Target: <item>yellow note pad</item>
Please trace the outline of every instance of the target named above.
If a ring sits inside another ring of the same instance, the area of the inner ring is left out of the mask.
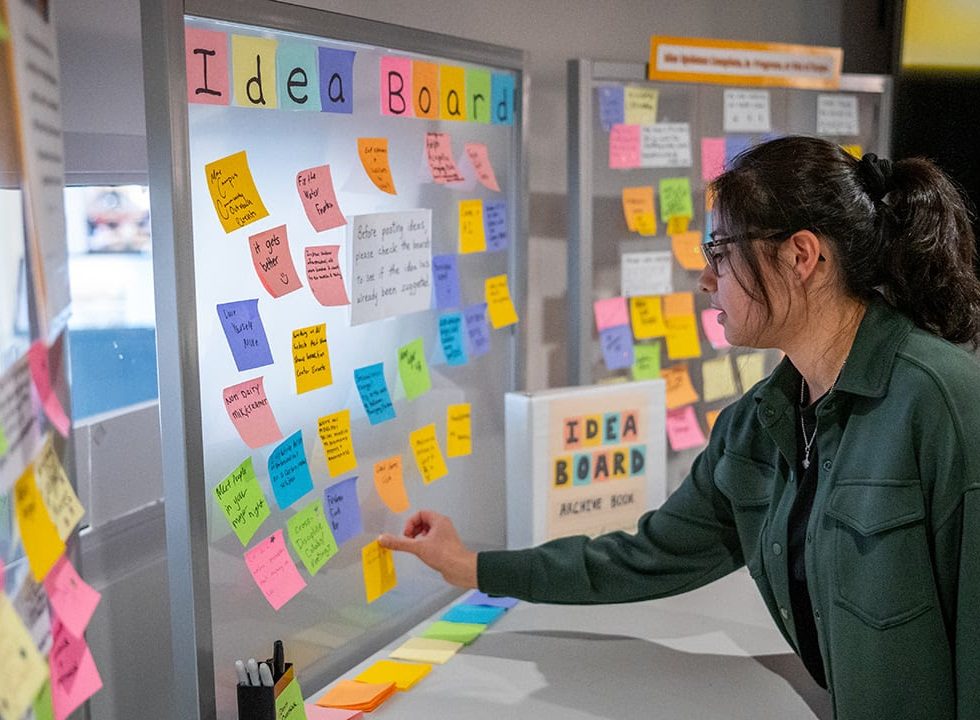
[[[505,273],[487,278],[485,282],[485,299],[487,303],[490,322],[494,329],[498,329],[518,323],[518,316],[509,292],[508,277]]]
[[[379,660],[360,673],[355,679],[359,682],[380,684],[394,682],[397,689],[402,691],[409,690],[423,678],[431,672],[432,665],[426,664],[400,662],[393,660]]]
[[[49,434],[35,462],[36,482],[45,506],[62,540],[66,540],[84,515],[85,511],[71,485],[53,445],[52,436]]]
[[[267,216],[268,212],[263,203],[253,179],[244,150],[204,165],[208,189],[221,224],[227,234]]]
[[[646,339],[664,336],[668,330],[663,316],[661,298],[657,296],[636,296],[629,299],[630,314],[633,332],[636,339]]]
[[[65,550],[65,545],[49,515],[35,480],[34,465],[29,465],[15,484],[14,491],[15,511],[23,545],[35,582],[41,582]]]
[[[624,216],[629,230],[645,236],[652,236],[656,234],[657,230],[654,197],[654,188],[650,186],[641,186],[639,187],[624,187],[622,191],[622,200]]]
[[[689,231],[671,235],[671,245],[674,256],[683,269],[701,271],[705,265],[704,257],[701,251],[702,233],[698,231]]]
[[[320,417],[318,423],[319,434],[326,458],[329,472],[333,478],[356,468],[357,461],[352,442],[350,424],[350,412],[348,408],[329,415]]]
[[[727,354],[720,357],[702,362],[703,390],[703,398],[705,402],[710,402],[731,397],[737,394],[737,389],[731,363]]]
[[[445,664],[463,647],[463,643],[430,638],[415,637],[410,639],[390,653],[390,658],[434,664]]]
[[[458,235],[458,245],[460,254],[483,252],[486,250],[486,244],[483,207],[482,200],[478,199],[459,200]]]
[[[661,374],[666,384],[666,405],[668,410],[691,404],[698,401],[699,397],[691,381],[688,367],[686,363],[682,363],[661,370]]]
[[[624,87],[624,123],[631,125],[651,125],[657,123],[657,114],[659,93],[657,89],[640,86],[628,86]]]
[[[410,442],[418,469],[426,485],[447,475],[448,471],[439,444],[434,424],[429,424],[410,433]]]
[[[4,718],[21,718],[31,706],[33,699],[37,696],[48,677],[48,664],[44,657],[39,653],[29,632],[6,596],[0,593],[0,655],[3,659],[3,677],[0,683],[0,707]]]
[[[313,326],[295,329],[292,333],[292,353],[297,394],[332,385],[332,377],[325,323]]]
[[[276,90],[277,85],[276,59],[278,40],[272,39],[232,34],[232,56],[234,91],[234,101],[236,105],[247,107],[273,109],[278,107]]]
[[[471,405],[467,403],[448,405],[447,410],[447,457],[460,457],[472,454],[471,423]]]
[[[737,356],[735,360],[740,378],[743,393],[747,392],[753,386],[764,378],[765,374],[765,355],[760,352],[755,352]]]
[[[362,548],[362,563],[365,587],[366,600],[370,604],[397,585],[397,577],[391,551],[380,546],[377,541],[373,541]]]
[[[367,174],[376,187],[384,192],[394,195],[396,191],[390,166],[389,156],[388,139],[377,137],[370,138],[360,137],[357,141],[360,160]]]

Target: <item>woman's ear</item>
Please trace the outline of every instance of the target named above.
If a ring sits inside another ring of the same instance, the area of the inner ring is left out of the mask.
[[[825,260],[822,251],[820,239],[811,230],[799,230],[787,239],[783,246],[784,258],[791,267],[796,278],[801,282],[806,282],[817,269],[819,263]]]

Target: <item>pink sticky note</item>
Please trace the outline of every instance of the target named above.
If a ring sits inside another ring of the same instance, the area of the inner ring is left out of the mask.
[[[305,250],[306,273],[310,287],[315,297],[322,306],[341,306],[350,304],[344,283],[338,259],[339,245],[325,245],[323,246],[309,246]]]
[[[264,539],[255,547],[245,553],[245,561],[255,581],[272,607],[277,611],[296,594],[306,587],[306,583],[300,575],[283,539],[283,530],[280,529]]]
[[[84,639],[73,636],[62,623],[56,620],[52,627],[53,642],[49,657],[52,704],[55,720],[63,720],[102,687],[102,681],[90,650]]]
[[[431,132],[426,133],[425,148],[426,158],[433,182],[443,184],[463,182],[465,179],[459,170],[453,157],[451,136],[447,133],[436,133]]]
[[[185,28],[185,52],[188,98],[189,103],[228,105],[230,100],[229,85],[228,42],[226,33],[194,28]]]
[[[50,605],[56,616],[70,633],[76,637],[82,636],[102,596],[81,578],[67,557],[63,555],[43,581]]]
[[[701,446],[706,443],[706,439],[697,420],[693,405],[689,405],[667,411],[666,422],[666,428],[669,442],[672,450],[679,451]]]
[[[408,117],[414,116],[414,108],[412,88],[413,74],[412,60],[408,58],[389,56],[383,56],[379,62],[380,74],[379,80],[381,113],[385,115]]]
[[[614,169],[623,169],[640,167],[640,145],[641,129],[639,125],[614,124],[611,129],[609,137],[609,168]]]
[[[710,181],[724,172],[724,168],[726,149],[726,143],[725,138],[711,137],[704,137],[701,141],[701,169],[702,179],[706,181]]]
[[[226,410],[242,439],[251,448],[257,448],[275,441],[280,440],[283,436],[264,391],[264,377],[258,377],[223,389],[223,396]]]
[[[313,704],[308,703],[305,705],[306,715],[306,720],[361,720],[364,716],[361,711],[338,708],[333,708],[323,707]]]
[[[714,349],[723,349],[731,347],[730,343],[726,339],[723,326],[718,322],[718,318],[720,311],[712,308],[701,311],[701,322],[705,335]]]
[[[594,310],[597,329],[600,333],[607,328],[625,325],[629,325],[629,315],[626,298],[622,297],[615,297],[595,301],[594,306]]]
[[[347,221],[341,211],[336,197],[329,165],[324,165],[300,171],[296,179],[297,189],[307,216],[316,231],[320,232],[345,225]]]
[[[476,173],[477,178],[481,184],[493,191],[499,192],[500,188],[496,179],[493,167],[488,155],[488,150],[485,144],[481,143],[465,143],[465,151]]]
[[[249,237],[249,245],[255,270],[263,286],[274,297],[280,297],[302,287],[294,266],[289,248],[286,226],[282,225]]]
[[[32,343],[28,351],[31,375],[46,415],[51,423],[63,437],[67,437],[70,427],[70,421],[51,385],[49,356],[47,347],[43,341],[39,339]]]

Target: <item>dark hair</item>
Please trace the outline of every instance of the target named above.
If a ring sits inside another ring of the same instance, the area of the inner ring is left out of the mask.
[[[808,229],[832,244],[845,291],[864,301],[879,293],[920,327],[953,342],[978,344],[980,337],[980,284],[974,266],[977,251],[968,210],[957,187],[930,161],[918,158],[890,162],[867,154],[859,161],[837,145],[823,139],[801,136],[787,136],[763,143],[741,153],[711,185],[725,229],[731,234],[756,233],[763,235],[774,231]],[[771,321],[773,308],[763,278],[760,251],[774,264],[780,241],[767,242],[758,250],[755,243],[737,243],[734,247],[752,276],[750,285],[737,278],[747,293],[763,304]]]

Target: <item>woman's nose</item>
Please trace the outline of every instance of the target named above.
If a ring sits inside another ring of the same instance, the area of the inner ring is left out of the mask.
[[[698,278],[698,287],[700,291],[707,293],[713,293],[717,288],[717,277],[711,268],[710,264],[707,264],[702,270]]]

